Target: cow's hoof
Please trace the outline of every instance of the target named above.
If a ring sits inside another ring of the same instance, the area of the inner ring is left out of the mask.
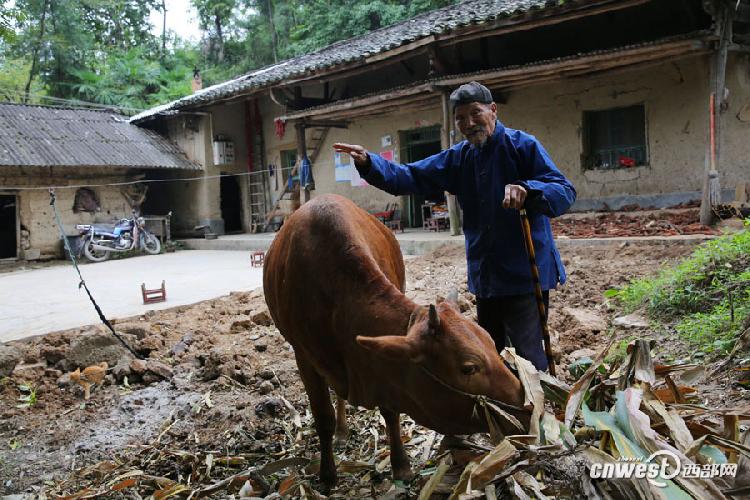
[[[346,444],[348,440],[348,435],[349,435],[348,431],[339,432],[337,431],[334,437],[334,447],[338,449],[343,448]]]
[[[320,492],[324,494],[324,495],[328,495],[335,486],[337,482],[337,475],[335,469],[332,473],[328,473],[321,471],[319,480],[321,484],[320,488]]]

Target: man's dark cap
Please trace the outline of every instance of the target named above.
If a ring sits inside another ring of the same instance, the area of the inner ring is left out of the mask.
[[[473,80],[472,82],[462,85],[450,94],[450,101],[453,109],[459,105],[475,102],[486,104],[492,103],[493,99],[490,90],[483,85]]]

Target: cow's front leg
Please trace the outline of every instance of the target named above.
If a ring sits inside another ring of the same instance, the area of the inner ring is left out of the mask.
[[[336,423],[333,405],[330,398],[329,389],[325,379],[321,376],[308,364],[304,360],[300,360],[300,356],[296,355],[299,370],[309,401],[320,443],[320,479],[327,491],[335,486],[337,479],[335,460],[333,450],[333,439]]]
[[[381,409],[380,411],[384,418],[391,449],[391,463],[394,480],[410,481],[414,476],[410,467],[410,462],[401,439],[399,413],[388,410]]]

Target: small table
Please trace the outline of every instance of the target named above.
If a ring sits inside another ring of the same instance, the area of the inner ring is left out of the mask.
[[[171,212],[164,216],[151,216],[147,215],[141,216],[144,220],[147,229],[151,232],[158,235],[163,243],[167,243],[171,242]],[[158,227],[158,231],[154,229]]]

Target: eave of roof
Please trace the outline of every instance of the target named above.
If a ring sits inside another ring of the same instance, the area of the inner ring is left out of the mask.
[[[603,6],[612,8],[643,3],[649,0],[566,0],[470,0],[429,12],[393,25],[376,30],[354,38],[337,42],[317,51],[262,68],[222,83],[217,84],[169,103],[147,110],[132,117],[130,122],[137,123],[168,113],[207,105],[217,101],[255,92],[281,82],[323,75],[387,58],[391,52],[405,49],[410,44],[416,47],[433,42],[438,38],[450,38],[462,30],[478,30],[495,28],[498,23],[511,20],[520,25],[526,22],[536,20],[541,16],[555,17],[576,10],[585,11]]]
[[[349,119],[350,115],[361,117],[363,113],[382,114],[392,111],[403,111],[406,106],[425,104],[439,100],[442,92],[459,84],[473,80],[482,82],[493,88],[509,89],[520,85],[537,84],[588,72],[616,69],[710,52],[709,42],[715,38],[711,32],[699,31],[688,34],[614,48],[535,62],[527,64],[483,70],[478,72],[448,75],[358,97],[337,101],[333,103],[291,112],[276,118],[285,121],[311,118],[317,120]]]

